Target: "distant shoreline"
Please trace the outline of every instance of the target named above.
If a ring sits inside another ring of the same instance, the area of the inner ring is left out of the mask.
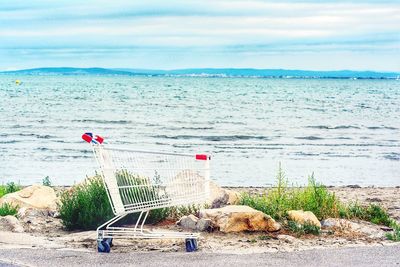
[[[369,79],[379,79],[400,80],[400,72],[386,72],[364,71],[353,71],[349,70],[331,71],[288,70],[284,69],[212,69],[208,68],[190,69],[166,70],[162,70],[122,69],[94,68],[83,68],[61,67],[59,68],[41,68],[27,69],[8,71],[0,71],[0,75],[17,75],[40,76],[76,76],[80,75],[89,76],[127,76],[150,77],[193,77],[216,78],[259,78],[282,79]]]

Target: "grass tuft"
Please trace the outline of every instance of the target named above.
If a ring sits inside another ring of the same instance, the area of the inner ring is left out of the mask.
[[[387,233],[386,235],[387,239],[392,241],[399,242],[400,242],[400,223],[399,225],[396,221],[392,220],[390,227],[394,228],[392,233]]]
[[[330,217],[338,217],[340,206],[340,202],[336,197],[334,193],[330,193],[325,186],[316,182],[313,174],[309,177],[308,184],[305,188],[288,188],[288,182],[280,165],[276,179],[276,187],[261,195],[254,195],[247,193],[241,195],[240,204],[247,205],[263,212],[273,217],[274,219],[279,220],[286,218],[288,210],[301,210],[310,211],[314,213],[319,220]]]
[[[288,210],[301,210],[313,212],[319,220],[330,218],[336,218],[359,219],[371,222],[375,224],[390,226],[398,230],[390,237],[394,239],[399,238],[399,230],[400,226],[392,220],[386,210],[381,206],[374,204],[366,206],[361,205],[357,202],[347,204],[342,202],[323,185],[317,182],[313,174],[309,177],[307,186],[302,188],[289,188],[287,179],[280,165],[279,166],[278,173],[276,177],[276,186],[268,192],[258,195],[247,193],[242,194],[239,204],[247,205],[263,212],[278,220],[282,221],[286,219]],[[304,232],[317,233],[308,226],[303,226],[300,229],[294,224],[290,222],[288,224],[289,229],[295,232]]]
[[[320,228],[314,225],[306,223],[304,224],[300,224],[296,222],[292,221],[288,221],[287,226],[287,227],[291,232],[295,233],[298,237],[306,234],[319,235],[320,233]]]
[[[95,177],[88,179],[84,183],[74,186],[71,190],[63,192],[61,195],[59,209],[63,225],[68,230],[89,230],[96,229],[102,223],[110,219],[114,216],[101,175],[96,175]],[[135,176],[124,170],[116,174],[117,182],[119,186],[125,186],[119,190],[121,195],[132,198],[139,202],[147,201],[151,199],[156,199],[164,196],[165,192],[160,188],[156,186],[131,187],[129,186],[142,185],[148,182],[143,178]],[[192,205],[185,207],[179,207],[163,208],[151,210],[147,218],[146,223],[154,224],[164,220],[168,217],[175,219],[185,215],[197,213],[201,206]],[[137,220],[139,214],[130,214],[119,222],[121,224],[129,224]],[[157,182],[158,176],[153,178]]]
[[[21,190],[22,187],[20,185],[13,182],[10,182],[5,185],[0,185],[0,198],[4,196],[6,194],[15,192]]]
[[[9,215],[16,216],[18,212],[18,206],[14,206],[10,204],[6,203],[2,203],[4,204],[0,205],[0,216],[5,216]]]

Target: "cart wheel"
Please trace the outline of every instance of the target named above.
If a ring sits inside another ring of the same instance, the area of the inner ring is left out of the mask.
[[[198,248],[197,244],[197,240],[193,238],[189,238],[191,239],[186,239],[185,241],[186,251],[189,252],[193,252],[197,250]]]
[[[98,240],[98,252],[103,253],[109,253],[110,251],[110,247],[109,243],[106,242],[106,240]]]
[[[112,246],[113,248],[113,238],[106,238],[104,241],[108,243],[111,249]]]

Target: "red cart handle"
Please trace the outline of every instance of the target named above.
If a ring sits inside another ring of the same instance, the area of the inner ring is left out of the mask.
[[[98,144],[102,144],[104,140],[104,138],[98,135],[93,135],[93,133],[85,133],[82,135],[82,139],[87,142],[89,143]]]

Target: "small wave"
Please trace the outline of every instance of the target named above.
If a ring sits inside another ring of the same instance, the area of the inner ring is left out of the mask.
[[[392,130],[397,130],[398,128],[386,126],[370,126],[372,127],[367,127],[367,129],[374,130],[379,130],[383,129]]]
[[[11,144],[21,142],[17,140],[10,140],[8,141],[0,141],[0,144]]]
[[[325,139],[320,137],[314,136],[307,136],[303,137],[295,137],[296,139],[307,140],[321,140]]]
[[[317,153],[313,153],[299,152],[295,152],[294,154],[298,156],[318,156],[321,154]]]
[[[128,120],[107,120],[89,119],[85,119],[81,120],[72,120],[72,122],[77,122],[90,123],[107,124],[128,124],[133,123],[132,121]]]
[[[151,137],[155,138],[170,139],[181,140],[198,139],[208,141],[227,141],[248,140],[269,140],[269,138],[264,136],[260,136],[242,135],[219,136],[205,136],[185,135],[178,135],[174,136],[162,135],[156,135]]]
[[[360,129],[360,127],[351,125],[341,125],[332,127],[323,125],[318,125],[314,126],[308,126],[305,128],[322,129],[332,130],[341,129]]]
[[[389,153],[383,156],[386,159],[396,161],[400,161],[400,153]]]

